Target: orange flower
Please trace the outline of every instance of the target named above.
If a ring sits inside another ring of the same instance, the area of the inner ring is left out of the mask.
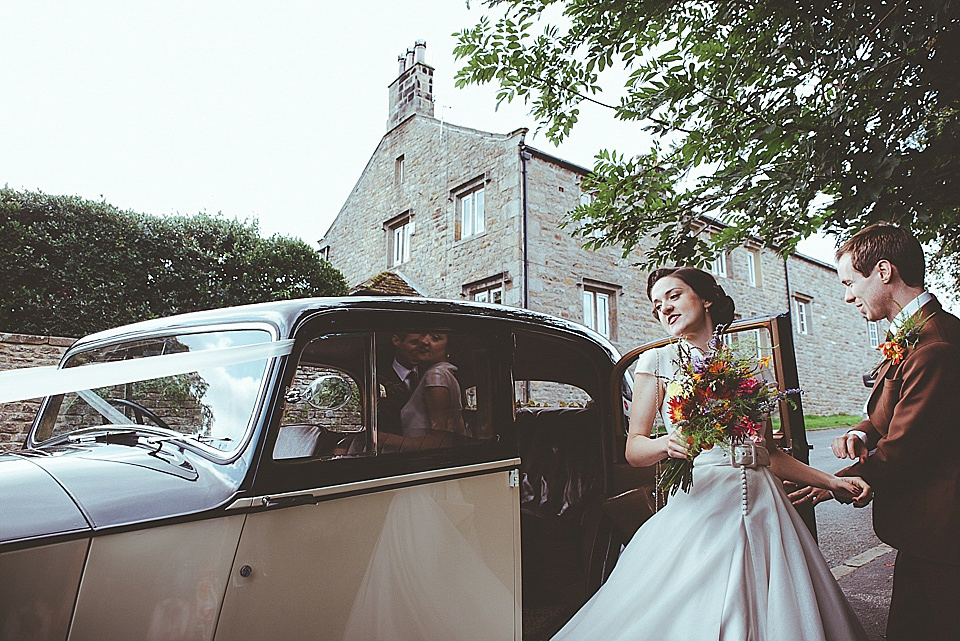
[[[878,346],[884,358],[890,360],[893,364],[897,364],[902,360],[905,355],[906,350],[903,345],[893,341],[887,341]]]
[[[685,418],[683,408],[684,398],[680,396],[674,396],[668,400],[669,410],[669,415],[672,423],[676,424],[677,423]]]

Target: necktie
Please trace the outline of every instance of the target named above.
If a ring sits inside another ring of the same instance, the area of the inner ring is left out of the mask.
[[[406,377],[406,383],[408,390],[412,391],[416,388],[418,381],[418,375],[416,370],[411,370]]]

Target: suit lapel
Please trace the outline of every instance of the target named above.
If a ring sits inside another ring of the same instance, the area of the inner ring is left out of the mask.
[[[892,365],[892,361],[888,360],[880,367],[877,373],[873,387],[867,401],[867,410],[868,416],[871,414],[875,406],[878,390],[882,389],[883,385],[882,383],[888,371]]]
[[[878,391],[883,388],[883,382],[893,363],[888,359],[878,370],[873,388],[867,402],[867,412],[869,417],[872,413],[876,406]],[[921,314],[923,319],[928,319],[943,309],[935,299],[922,306],[916,313]],[[920,337],[918,343],[923,340],[923,336],[934,328],[925,326],[920,330]],[[910,348],[907,353],[897,366],[902,366],[904,361],[909,358],[915,346]]]

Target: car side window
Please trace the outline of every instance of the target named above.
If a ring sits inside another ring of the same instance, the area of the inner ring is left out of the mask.
[[[439,329],[414,328],[395,332],[381,332],[376,335],[377,421],[377,451],[384,454],[471,446],[491,440],[495,437],[491,418],[492,396],[492,360],[490,348],[482,337]]]
[[[532,531],[552,531],[561,526],[552,521],[570,512],[580,514],[592,497],[603,490],[602,432],[604,423],[598,403],[601,397],[602,387],[597,355],[585,352],[578,343],[530,332],[517,332],[513,366],[515,424],[518,434],[520,458],[520,504],[525,526]],[[557,561],[553,558],[531,550],[532,564],[547,567]]]
[[[364,386],[369,340],[369,335],[336,334],[318,337],[307,344],[302,353],[294,376],[284,398],[284,409],[272,458],[279,460],[311,458],[339,458],[361,456],[372,452],[364,411]]]

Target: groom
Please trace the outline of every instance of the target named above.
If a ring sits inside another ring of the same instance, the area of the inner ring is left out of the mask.
[[[425,333],[391,334],[392,360],[388,363],[379,364],[377,371],[378,384],[380,389],[380,398],[378,402],[378,430],[402,435],[401,418],[401,410],[408,401],[417,385],[419,377],[418,366],[427,349],[424,340]]]
[[[924,289],[924,258],[920,244],[907,230],[891,225],[872,225],[853,236],[837,250],[838,273],[845,290],[844,301],[855,305],[868,321],[890,320],[890,334],[881,349],[885,358],[877,371],[877,379],[867,404],[868,418],[832,443],[836,456],[858,460],[837,475],[861,475],[875,490],[873,522],[878,537],[898,550],[887,631],[887,641],[960,639],[960,617],[956,612],[960,585],[960,319],[942,309],[935,297]]]

